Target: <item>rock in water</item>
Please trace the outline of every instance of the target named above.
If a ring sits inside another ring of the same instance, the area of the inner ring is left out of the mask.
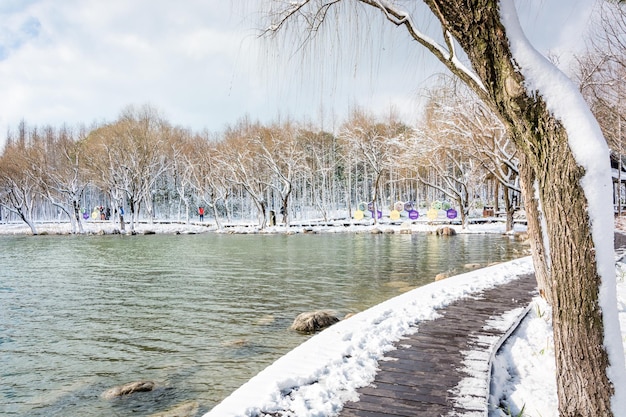
[[[442,227],[437,229],[436,231],[436,235],[451,236],[457,235],[455,229],[445,226],[447,227]]]
[[[450,274],[446,272],[442,273],[440,273],[435,276],[435,281],[438,281],[449,278]]]
[[[190,401],[181,404],[167,411],[151,415],[150,417],[191,417],[196,415],[199,408],[199,403],[195,401]]]
[[[131,394],[137,392],[145,392],[152,391],[155,387],[155,383],[151,381],[136,381],[111,388],[103,393],[102,396],[105,399],[111,399]]]
[[[298,315],[291,326],[291,329],[294,330],[305,333],[313,333],[324,329],[340,321],[335,315],[327,311],[316,311],[312,312],[305,312]]]

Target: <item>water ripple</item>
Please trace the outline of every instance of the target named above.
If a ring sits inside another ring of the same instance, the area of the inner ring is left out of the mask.
[[[0,237],[0,416],[103,416],[150,415],[191,399],[200,403],[199,416],[260,370],[307,338],[288,329],[294,317],[303,311],[324,308],[343,314],[361,310],[396,295],[407,286],[419,286],[432,281],[435,275],[470,262],[486,263],[513,257],[518,245],[510,239],[497,236],[458,236],[452,240],[423,235],[350,235],[242,236],[210,235],[178,236],[78,236]],[[158,390],[113,401],[103,400],[99,395],[110,387],[141,379],[155,380]]]

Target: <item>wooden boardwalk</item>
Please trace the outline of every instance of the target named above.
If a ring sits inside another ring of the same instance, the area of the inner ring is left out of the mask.
[[[536,292],[536,281],[532,273],[508,284],[496,287],[471,298],[456,301],[440,311],[443,316],[435,320],[418,323],[418,332],[396,343],[397,350],[389,352],[379,364],[379,370],[373,383],[358,390],[360,401],[346,403],[340,417],[429,417],[474,415],[487,415],[491,357],[524,316],[526,310],[520,314],[512,327],[508,329],[495,329],[488,325],[492,318],[500,317],[515,309],[528,306]],[[617,256],[626,254],[626,233],[616,232],[614,242]],[[458,387],[463,383],[475,389],[470,391],[475,398],[458,398]],[[465,363],[474,360],[471,375]]]
[[[506,338],[512,329],[508,325],[505,329],[490,327],[490,321],[513,311],[515,325],[523,318],[536,291],[536,282],[533,274],[528,274],[510,283],[486,291],[473,297],[454,302],[440,312],[442,317],[434,320],[418,323],[418,332],[403,339],[396,343],[397,350],[389,352],[379,364],[380,369],[373,383],[358,390],[360,401],[346,403],[340,417],[382,417],[386,416],[429,417],[467,415],[486,415],[489,386],[491,356]],[[464,393],[471,393],[470,397],[458,398],[458,389],[461,384],[465,385]]]

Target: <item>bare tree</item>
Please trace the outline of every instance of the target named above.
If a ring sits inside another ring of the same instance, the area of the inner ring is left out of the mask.
[[[382,208],[381,197],[381,190],[383,177],[389,174],[390,169],[397,164],[401,140],[409,131],[408,127],[398,121],[394,114],[390,115],[390,119],[384,123],[379,121],[372,115],[368,114],[361,110],[355,110],[342,128],[339,137],[347,153],[354,154],[364,166],[364,177],[371,182],[369,196],[372,207],[374,222],[377,223],[378,211]],[[367,172],[371,172],[371,179],[367,178]]]
[[[258,162],[264,165],[273,174],[268,185],[280,194],[282,222],[285,226],[289,226],[290,197],[293,190],[295,181],[303,175],[305,168],[305,158],[303,138],[300,134],[300,129],[290,123],[281,124],[261,129],[256,136],[252,136],[252,144],[258,152]]]
[[[311,37],[326,24],[347,22],[339,13],[329,17],[342,4],[361,4],[379,11],[390,23],[406,30],[410,38],[424,47],[454,74],[466,83],[500,118],[520,153],[520,170],[528,216],[544,220],[529,223],[529,232],[546,243],[544,252],[533,258],[549,271],[549,281],[544,289],[551,293],[557,365],[559,411],[561,416],[614,416],[617,411],[626,409],[626,375],[621,338],[611,336],[620,331],[616,317],[615,276],[612,247],[599,240],[613,235],[612,207],[606,207],[606,198],[590,190],[610,188],[611,180],[607,146],[595,121],[581,103],[582,99],[575,87],[546,59],[540,56],[522,35],[512,0],[426,0],[419,2],[384,0],[304,0],[298,1],[268,1],[270,20],[267,31],[273,34],[291,24],[303,27]],[[439,24],[438,35],[430,36],[418,25],[416,17],[425,13],[423,4]],[[570,121],[583,122],[588,135],[582,152],[579,132]],[[556,103],[563,94],[550,89],[555,84],[567,90],[569,107],[566,112],[562,103]],[[550,74],[552,83],[543,83],[534,77],[535,73]],[[567,215],[563,213],[563,200],[568,202]],[[463,64],[460,58],[465,55],[470,65]]]
[[[322,215],[324,221],[329,221],[329,207],[334,206],[333,201],[336,197],[336,191],[339,187],[338,182],[338,169],[342,167],[338,144],[335,136],[327,132],[314,132],[311,128],[301,133],[306,139],[304,141],[306,170],[306,179],[310,185],[313,202]]]
[[[257,210],[257,218],[259,227],[263,229],[267,226],[268,204],[267,198],[270,187],[270,175],[265,164],[260,164],[256,161],[260,151],[256,145],[262,126],[243,120],[235,127],[228,130],[225,137],[226,146],[222,147],[223,151],[220,156],[223,166],[229,168],[225,176],[233,185],[241,187],[251,198]]]
[[[626,81],[626,11],[623,6],[610,2],[605,2],[600,5],[596,18],[598,24],[592,38],[587,53],[577,58],[574,72],[581,91],[599,123],[611,150],[613,158],[617,161],[617,184],[615,192],[616,196],[615,200],[617,213],[622,215],[622,207],[626,198],[623,193],[622,180],[623,160],[626,153],[626,144],[624,140],[624,124],[626,120],[626,89],[624,85]]]
[[[151,221],[153,217],[152,206],[152,192],[158,177],[168,169],[167,149],[169,126],[154,108],[147,106],[137,109],[131,107],[127,108],[116,122],[104,126],[91,132],[87,140],[90,148],[89,159],[89,166],[101,187],[109,192],[114,208],[122,207],[124,198],[130,206],[131,231],[133,231],[143,202],[148,206],[148,211]]]
[[[72,233],[84,233],[81,202],[88,183],[83,161],[83,141],[86,134],[83,129],[75,133],[64,126],[56,133],[52,127],[44,128],[44,146],[39,146],[38,163],[35,167],[38,176],[41,180],[41,190],[43,198],[67,215],[70,221]]]
[[[188,163],[191,167],[192,179],[192,184],[202,200],[211,210],[218,229],[223,229],[220,207],[226,214],[227,220],[231,222],[232,218],[228,205],[228,201],[232,193],[232,185],[229,177],[230,169],[221,157],[225,144],[216,142],[211,142],[208,137],[196,137],[193,142],[192,155],[187,156]]]
[[[522,192],[519,182],[519,173],[517,151],[505,127],[492,111],[469,90],[463,85],[459,85],[458,81],[445,76],[442,81],[432,88],[428,114],[432,120],[428,123],[429,129],[436,129],[439,134],[439,141],[449,144],[466,157],[474,160],[483,168],[503,187],[504,206],[506,213],[506,231],[512,230],[514,213],[516,209],[514,196]],[[499,197],[496,192],[494,205],[497,211]]]
[[[41,194],[41,179],[38,175],[37,158],[38,150],[32,144],[28,143],[25,130],[21,130],[16,142],[8,142],[0,159],[0,204],[10,212],[15,214],[28,225],[33,235],[38,234],[35,222],[35,214]]]
[[[464,229],[467,225],[472,201],[479,184],[484,183],[485,171],[478,160],[471,158],[465,151],[463,142],[448,142],[432,131],[426,132],[417,131],[416,151],[418,156],[416,160],[419,167],[416,171],[419,180],[426,185],[442,193],[454,201],[460,209],[461,223]]]

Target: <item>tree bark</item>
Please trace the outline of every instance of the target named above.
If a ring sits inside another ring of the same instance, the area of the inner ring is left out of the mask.
[[[540,271],[545,267],[548,274],[543,283],[553,308],[553,320],[557,367],[557,380],[560,416],[612,416],[610,400],[614,391],[606,373],[609,364],[608,355],[604,347],[604,329],[602,313],[599,307],[599,279],[585,195],[580,182],[584,172],[577,164],[568,143],[567,132],[548,110],[539,93],[525,90],[523,77],[515,65],[509,46],[505,28],[501,24],[497,1],[474,1],[471,7],[465,1],[432,1],[448,22],[453,22],[452,30],[466,52],[487,90],[490,102],[507,126],[517,147],[524,154],[519,164],[525,180],[524,193],[526,202],[533,206],[535,199],[535,184],[545,223],[533,216],[529,230],[533,237],[537,252],[534,258]],[[544,242],[544,234],[550,247],[542,257],[539,242]]]

